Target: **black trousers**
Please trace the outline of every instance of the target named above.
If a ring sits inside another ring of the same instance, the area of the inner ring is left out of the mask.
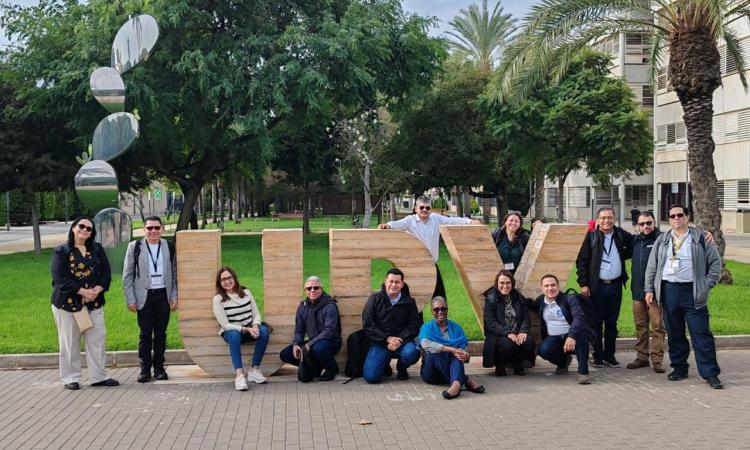
[[[535,343],[533,337],[529,334],[524,342],[520,345],[518,345],[505,336],[498,337],[496,348],[496,367],[503,368],[506,364],[511,363],[515,365],[520,365],[522,360],[532,360],[534,355]]]
[[[139,355],[141,372],[150,372],[152,365],[157,373],[164,370],[166,343],[166,331],[170,316],[170,307],[165,289],[148,290],[147,298],[144,307],[137,311],[137,318],[140,331],[139,340]]]

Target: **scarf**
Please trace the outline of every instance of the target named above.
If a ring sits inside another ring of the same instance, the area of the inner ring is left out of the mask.
[[[447,331],[449,338],[445,339],[436,320],[432,320],[421,327],[418,339],[420,341],[424,338],[441,345],[465,349],[468,344],[468,340],[460,326],[456,323],[450,320],[447,320]]]

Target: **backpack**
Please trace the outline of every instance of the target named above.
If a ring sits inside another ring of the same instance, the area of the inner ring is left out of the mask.
[[[141,251],[141,245],[135,245],[133,254],[134,258],[134,269],[136,278],[140,277],[139,272],[139,258]],[[171,240],[165,239],[167,243],[168,249],[170,253],[170,260],[172,267],[175,267],[176,257],[176,248],[175,243]],[[140,241],[144,241],[142,238]]]
[[[595,325],[597,321],[593,306],[589,297],[583,296],[579,292],[572,288],[568,288],[564,293],[567,295],[576,297],[584,312],[585,317],[585,321],[587,325],[595,329]]]
[[[370,343],[363,328],[349,335],[347,339],[347,360],[345,366],[345,375],[350,378],[346,382],[350,381],[355,378],[362,377],[365,358],[369,350]]]

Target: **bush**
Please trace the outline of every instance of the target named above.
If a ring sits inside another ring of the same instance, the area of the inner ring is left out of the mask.
[[[448,204],[446,199],[442,197],[438,197],[433,199],[431,203],[433,209],[443,209],[443,210],[448,208]]]

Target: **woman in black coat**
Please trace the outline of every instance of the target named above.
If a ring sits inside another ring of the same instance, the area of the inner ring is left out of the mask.
[[[51,272],[53,288],[51,299],[53,313],[58,330],[60,375],[66,389],[76,390],[80,388],[81,370],[80,339],[84,340],[89,379],[92,386],[116,386],[120,383],[106,375],[106,356],[105,347],[106,333],[103,310],[105,299],[103,293],[109,289],[111,278],[110,266],[104,250],[101,245],[95,242],[96,232],[93,221],[89,218],[83,217],[74,221],[69,231],[68,242],[55,248],[51,264]]]
[[[486,339],[484,344],[483,359],[484,368],[494,366],[496,375],[501,376],[506,376],[505,366],[509,363],[513,364],[514,374],[519,375],[524,375],[522,360],[532,360],[535,347],[534,340],[530,333],[531,329],[527,301],[515,288],[515,280],[512,272],[508,270],[502,270],[496,275],[494,285],[485,292],[484,321],[484,328]]]

